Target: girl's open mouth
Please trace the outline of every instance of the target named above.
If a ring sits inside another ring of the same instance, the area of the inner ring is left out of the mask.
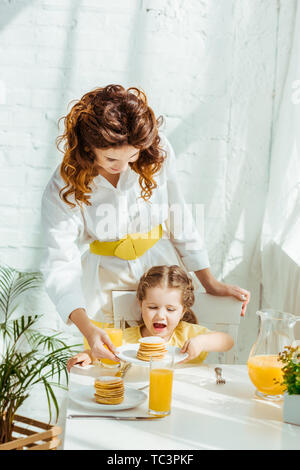
[[[156,322],[154,323],[153,324],[153,328],[156,330],[160,331],[166,328],[167,325],[163,323],[160,323]]]

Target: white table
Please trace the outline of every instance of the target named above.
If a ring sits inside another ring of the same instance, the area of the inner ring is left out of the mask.
[[[255,389],[248,377],[246,365],[221,365],[226,381],[226,385],[217,385],[215,380],[214,365],[210,365],[194,366],[183,365],[176,368],[174,376],[172,407],[171,415],[160,420],[146,421],[84,420],[66,419],[64,442],[64,449],[126,450],[141,449],[171,450],[198,449],[300,449],[300,426],[283,423],[282,417],[283,401],[270,402],[257,398],[254,394]],[[90,381],[91,388],[94,379],[71,373],[70,382],[70,393],[84,381]],[[115,414],[141,415],[147,413],[148,400],[133,410],[115,412]],[[69,397],[67,405],[67,414],[93,413],[75,404]]]

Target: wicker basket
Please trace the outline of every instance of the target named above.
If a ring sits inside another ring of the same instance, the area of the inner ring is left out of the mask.
[[[48,424],[18,415],[15,415],[14,419],[13,434],[13,440],[9,442],[0,445],[0,450],[55,450],[60,445],[61,441],[58,436],[62,433],[62,428],[58,426]],[[23,423],[29,425],[28,427],[21,427],[16,423]],[[36,428],[38,429],[31,429]]]

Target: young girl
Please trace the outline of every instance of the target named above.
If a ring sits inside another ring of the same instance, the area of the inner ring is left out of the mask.
[[[181,362],[201,363],[206,357],[208,352],[219,351],[227,351],[233,347],[233,338],[225,332],[215,332],[197,324],[197,319],[191,308],[194,303],[194,289],[192,280],[183,269],[176,265],[170,266],[155,266],[148,270],[140,279],[137,290],[137,297],[141,310],[143,324],[134,327],[126,328],[123,335],[124,343],[137,343],[140,338],[150,336],[158,336],[164,339],[166,343],[180,348],[182,353],[188,353],[188,357]],[[69,371],[74,364],[88,365],[94,360],[90,352],[87,350],[69,359],[67,366]]]

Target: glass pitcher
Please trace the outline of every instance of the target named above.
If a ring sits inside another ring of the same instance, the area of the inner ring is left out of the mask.
[[[260,319],[258,337],[251,349],[247,363],[249,376],[251,381],[257,387],[256,395],[267,400],[278,400],[282,399],[285,388],[280,384],[282,381],[282,370],[283,364],[278,359],[278,353],[283,351],[285,346],[290,346],[295,341],[294,336],[294,328],[295,324],[300,318],[288,313],[281,312],[271,309],[261,310],[256,312]]]

